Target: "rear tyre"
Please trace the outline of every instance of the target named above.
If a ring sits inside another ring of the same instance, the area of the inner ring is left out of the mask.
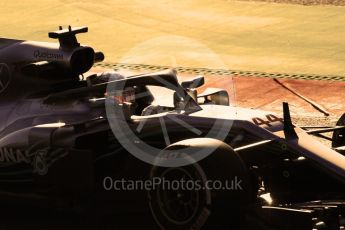
[[[167,147],[166,149],[174,151],[188,147],[196,151],[206,148],[214,148],[213,153],[206,158],[196,163],[181,167],[173,167],[169,168],[165,167],[154,166],[151,171],[151,179],[157,181],[159,177],[162,183],[149,192],[150,209],[155,220],[162,229],[222,229],[226,228],[231,229],[238,229],[241,218],[241,213],[246,204],[250,203],[256,195],[250,190],[250,179],[248,171],[242,160],[230,146],[220,141],[206,138],[199,138],[195,139],[190,139],[178,142]]]

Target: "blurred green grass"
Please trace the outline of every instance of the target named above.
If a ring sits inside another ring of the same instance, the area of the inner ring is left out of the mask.
[[[142,1],[136,0],[121,1],[117,0],[24,0],[20,1],[2,0],[0,4],[0,36],[12,38],[49,41],[46,32],[57,29],[58,25],[88,25],[90,30],[88,34],[79,36],[81,42],[92,46],[105,52],[108,62],[124,62],[163,65],[201,67],[274,72],[345,75],[345,7],[329,6],[309,6],[255,2],[246,2],[219,0],[163,0],[159,1],[149,0]]]

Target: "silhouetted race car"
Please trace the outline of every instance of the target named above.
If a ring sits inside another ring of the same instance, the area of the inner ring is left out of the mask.
[[[86,27],[70,28],[48,33],[51,38],[58,39],[59,43],[36,42],[7,39],[0,39],[0,176],[1,202],[23,205],[27,203],[59,209],[81,210],[94,216],[109,212],[144,210],[150,212],[161,229],[198,229],[202,228],[243,229],[341,229],[345,222],[345,155],[345,116],[341,116],[336,127],[298,127],[292,124],[287,103],[283,103],[283,117],[263,111],[232,106],[226,90],[210,88],[198,94],[197,88],[204,84],[204,78],[200,76],[180,83],[174,70],[130,76],[123,76],[113,72],[94,74],[88,72],[94,63],[104,59],[104,55],[90,47],[81,45],[77,41],[75,35],[87,31]],[[332,142],[332,148],[327,147],[311,136],[324,137]],[[322,134],[333,131],[332,139]]]

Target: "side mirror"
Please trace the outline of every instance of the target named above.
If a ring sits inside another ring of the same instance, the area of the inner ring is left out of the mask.
[[[229,96],[227,91],[222,89],[214,88],[207,88],[204,92],[198,95],[197,98],[202,98],[203,100],[203,104],[211,103],[213,104],[220,105],[229,106],[230,104]]]
[[[183,81],[181,84],[181,86],[185,89],[189,89],[196,88],[201,86],[205,84],[204,76],[199,75],[194,78],[187,81]]]

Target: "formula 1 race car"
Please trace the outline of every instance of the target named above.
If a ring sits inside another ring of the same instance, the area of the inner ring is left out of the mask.
[[[336,127],[297,127],[291,121],[288,103],[283,103],[283,117],[268,112],[230,106],[228,92],[221,89],[208,89],[201,93],[196,89],[204,84],[204,78],[200,76],[180,83],[174,70],[130,76],[123,76],[113,72],[93,74],[88,72],[95,63],[104,59],[104,55],[90,47],[77,43],[76,34],[88,31],[86,27],[70,28],[49,33],[50,38],[58,39],[60,43],[53,43],[0,39],[0,118],[0,201],[24,205],[28,202],[56,209],[66,209],[81,210],[98,215],[102,213],[127,210],[142,210],[150,212],[161,229],[198,229],[202,228],[245,229],[343,229],[345,224],[345,116],[340,117]],[[332,148],[326,147],[311,135],[328,139],[332,142]],[[323,136],[327,132],[333,132],[333,137]],[[160,102],[163,97],[168,99]]]

